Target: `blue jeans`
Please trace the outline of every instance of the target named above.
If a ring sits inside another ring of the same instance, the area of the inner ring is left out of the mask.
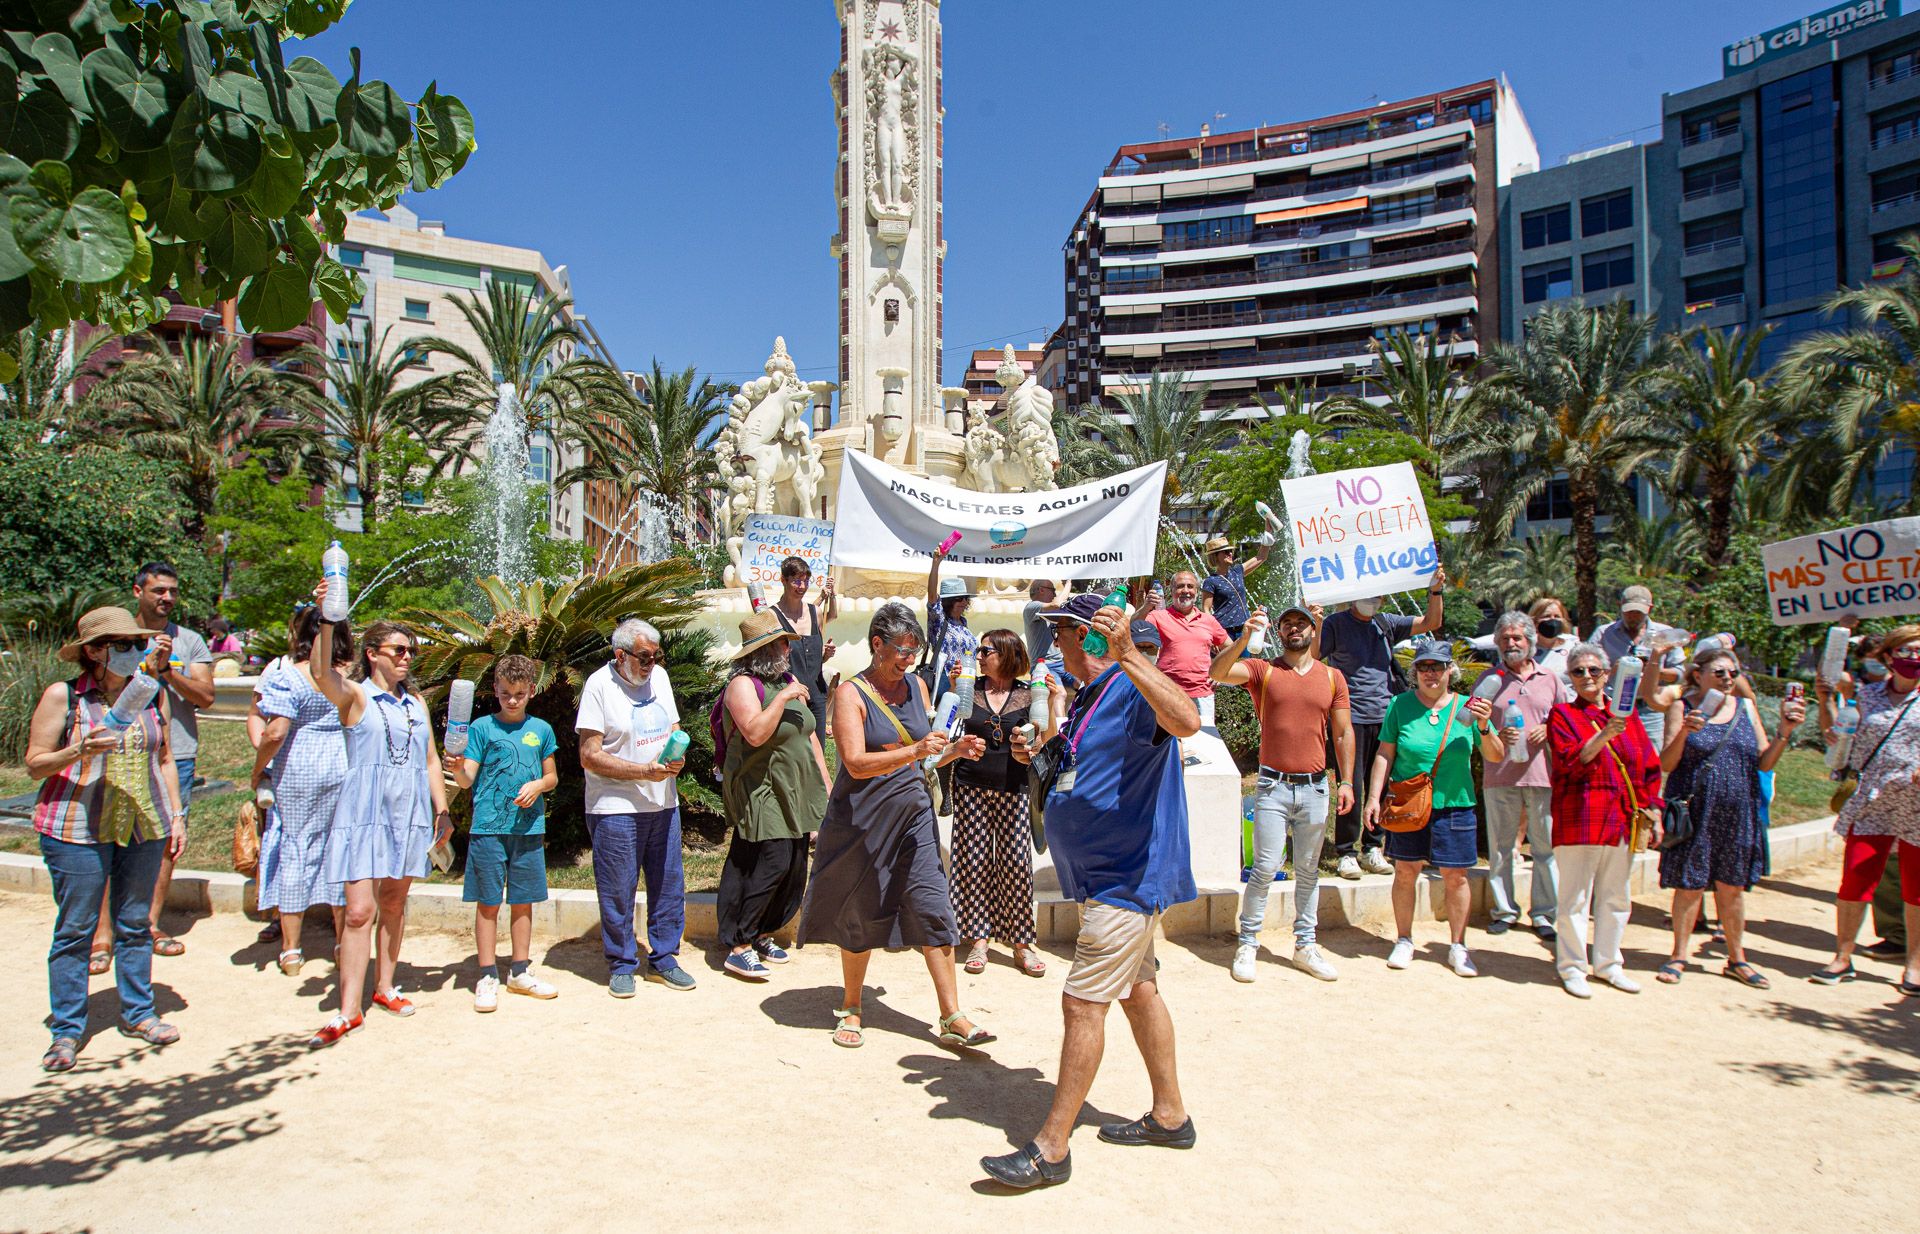
[[[191,757],[173,760],[177,778],[179,801],[182,810],[187,811],[190,807],[193,785],[196,773],[196,758]]]
[[[653,969],[662,972],[674,970],[685,922],[681,829],[678,808],[634,814],[587,814],[601,920],[604,952],[611,974],[632,974],[640,965],[635,932],[635,890],[644,874],[648,902],[647,939]]]
[[[128,845],[72,843],[41,834],[38,840],[51,878],[57,914],[53,940],[47,957],[52,1036],[81,1039],[87,1026],[89,979],[87,964],[104,894],[109,892],[114,938],[114,967],[123,1021],[134,1026],[154,1016],[151,980],[152,936],[149,920],[151,902],[166,842],[158,839]]]
[[[1331,777],[1323,777],[1318,784],[1289,784],[1262,773],[1258,779],[1254,809],[1254,860],[1243,894],[1239,924],[1239,943],[1256,944],[1263,924],[1270,888],[1291,840],[1294,864],[1295,933],[1296,947],[1315,943],[1317,926],[1317,891],[1320,852],[1325,835]]]

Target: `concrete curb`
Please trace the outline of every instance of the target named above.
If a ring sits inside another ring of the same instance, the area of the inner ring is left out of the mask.
[[[1368,875],[1357,881],[1323,877],[1319,886],[1321,925],[1369,927],[1391,922],[1390,875]],[[244,912],[252,899],[251,880],[235,873],[176,870],[168,899],[168,908],[191,914]],[[1165,937],[1220,937],[1236,931],[1240,889],[1203,890],[1197,900],[1171,908],[1161,919]],[[557,888],[534,911],[535,933],[548,942],[591,935],[600,926],[596,891]],[[1829,817],[1772,829],[1770,836],[1773,871],[1778,874],[1837,855],[1842,845]],[[421,884],[409,891],[409,923],[417,928],[459,932],[471,928],[473,914],[458,886]],[[1078,905],[1055,894],[1041,897],[1036,906],[1036,928],[1042,942],[1069,943],[1078,931]],[[34,855],[0,853],[0,889],[51,894],[51,884],[42,859]],[[708,944],[718,935],[714,894],[698,893],[687,896],[685,937]],[[1295,887],[1291,882],[1275,883],[1268,906],[1266,934],[1279,938],[1290,935]],[[1658,854],[1645,853],[1634,859],[1630,888],[1637,897],[1658,891]],[[1423,880],[1421,902],[1427,918],[1444,918],[1439,875],[1430,873]],[[1481,867],[1469,872],[1474,920],[1484,923],[1487,911],[1486,869]],[[644,920],[644,894],[637,897],[637,915]]]

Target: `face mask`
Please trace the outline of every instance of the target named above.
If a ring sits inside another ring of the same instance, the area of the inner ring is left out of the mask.
[[[1869,659],[1863,662],[1861,668],[1861,674],[1865,679],[1874,681],[1883,680],[1888,676],[1890,671],[1886,664],[1878,660]]]
[[[107,662],[107,669],[118,676],[129,677],[133,676],[145,658],[145,652],[138,647],[124,652],[118,651],[110,652]]]
[[[1893,658],[1890,662],[1889,666],[1893,674],[1905,680],[1913,680],[1920,677],[1920,659],[1913,659]]]
[[[1370,599],[1356,600],[1353,604],[1353,613],[1363,619],[1369,619],[1378,612],[1381,602],[1377,599]]]
[[[1563,623],[1557,619],[1548,618],[1539,622],[1537,626],[1537,633],[1540,638],[1549,640],[1557,639],[1562,635],[1564,628]]]

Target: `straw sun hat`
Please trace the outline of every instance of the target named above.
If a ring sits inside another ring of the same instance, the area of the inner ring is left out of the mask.
[[[116,605],[92,609],[80,618],[74,639],[60,648],[57,653],[58,658],[73,663],[82,662],[81,648],[93,642],[106,638],[127,639],[148,638],[158,635],[162,631],[141,627],[130,613]]]
[[[785,630],[770,607],[756,610],[739,624],[741,646],[732,658],[737,661],[776,641],[799,637],[795,633]]]

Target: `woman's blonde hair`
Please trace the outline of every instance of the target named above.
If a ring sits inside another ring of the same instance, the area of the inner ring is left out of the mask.
[[[1920,624],[1905,624],[1889,630],[1879,635],[1874,645],[1872,654],[1876,657],[1884,659],[1891,650],[1920,640]]]

